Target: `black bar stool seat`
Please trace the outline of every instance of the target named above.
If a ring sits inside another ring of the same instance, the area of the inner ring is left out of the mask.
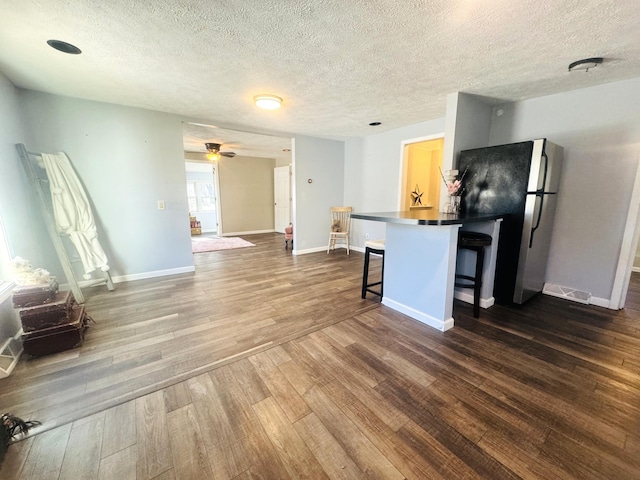
[[[383,294],[384,264],[385,242],[384,240],[365,241],[365,254],[361,298],[365,298],[367,292],[377,295],[382,298]],[[379,255],[382,257],[382,268],[380,281],[369,283],[368,277],[369,275],[369,262],[371,253]],[[380,286],[379,291],[373,290],[371,287],[379,286]]]
[[[462,288],[472,288],[474,291],[473,314],[475,318],[479,318],[479,311],[480,295],[482,284],[482,274],[484,265],[485,247],[490,246],[492,242],[492,237],[487,234],[476,232],[459,230],[458,235],[458,249],[467,249],[476,252],[476,262],[475,275],[473,276],[458,274],[455,275],[456,279],[455,286]]]

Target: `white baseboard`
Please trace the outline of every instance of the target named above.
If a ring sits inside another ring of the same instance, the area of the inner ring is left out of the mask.
[[[112,281],[115,283],[121,283],[131,281],[167,276],[186,273],[190,273],[195,272],[195,266],[190,266],[186,267],[183,267],[172,269],[161,270],[128,275],[116,276],[112,277]],[[80,283],[81,288],[83,283]]]
[[[292,250],[292,254],[295,255],[301,255],[319,252],[321,251],[325,251],[326,253],[327,247],[325,246],[321,247],[315,247],[307,249],[300,250],[296,249]]]
[[[635,267],[634,265],[631,269],[632,272],[640,272],[640,267]]]
[[[589,304],[591,303],[591,293],[582,291],[573,288],[554,284],[545,283],[543,289],[544,294],[573,301],[578,303]]]
[[[256,234],[271,233],[275,233],[275,229],[269,229],[267,230],[243,231],[241,232],[225,232],[220,235],[220,236],[225,237],[232,236],[249,235]]]
[[[473,294],[468,292],[461,289],[454,289],[454,298],[455,298],[466,303],[473,304],[474,300]],[[494,305],[495,303],[495,299],[493,296],[489,298],[480,298],[479,304],[481,308],[486,309]]]
[[[136,274],[116,276],[111,277],[114,284],[127,282],[174,275],[195,272],[195,266],[188,266],[190,267],[185,267],[147,272]],[[88,280],[83,280],[78,282],[78,286],[82,289],[94,286],[103,286],[105,283],[96,283],[96,279],[92,279]],[[67,283],[58,285],[60,290],[70,290],[70,285]]]
[[[291,252],[295,255],[300,255],[319,252],[323,251],[326,252],[327,250],[327,245],[319,247],[315,247],[302,250],[294,250]],[[363,253],[364,249],[360,247],[354,247],[350,246],[350,251],[357,251]],[[337,245],[334,249],[342,249],[346,250],[346,245]]]
[[[443,332],[450,329],[454,326],[454,319],[450,318],[443,321],[395,301],[390,299],[384,296],[381,303],[418,321]]]
[[[611,300],[604,298],[592,296],[589,292],[585,292],[567,287],[545,283],[543,290],[543,294],[572,301],[578,303],[593,305],[605,308],[616,309],[611,307]]]
[[[608,299],[596,297],[591,297],[590,300],[590,304],[610,309],[616,310],[617,309],[611,307],[611,301]]]

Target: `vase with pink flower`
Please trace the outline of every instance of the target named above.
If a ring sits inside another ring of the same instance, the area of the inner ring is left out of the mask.
[[[449,196],[449,200],[443,207],[442,211],[445,213],[449,213],[458,214],[460,210],[460,206],[461,196],[464,190],[463,181],[467,172],[466,169],[458,179],[459,170],[449,170],[444,173],[440,170],[441,175],[445,184]]]

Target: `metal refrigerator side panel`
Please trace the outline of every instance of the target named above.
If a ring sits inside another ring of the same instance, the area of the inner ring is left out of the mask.
[[[525,210],[525,217],[516,282],[516,287],[514,293],[514,303],[521,304],[536,294],[542,291],[546,278],[546,269],[552,234],[557,198],[556,194],[546,194],[541,196],[533,195],[528,195]],[[532,237],[532,228],[537,222],[540,213],[540,222]]]

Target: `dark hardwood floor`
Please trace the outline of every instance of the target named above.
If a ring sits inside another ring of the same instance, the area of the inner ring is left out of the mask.
[[[359,299],[363,256],[357,252],[321,253],[292,257],[279,234],[246,236],[256,247],[195,255],[197,273],[117,285],[116,291],[87,290],[87,310],[96,320],[82,348],[38,359],[23,358],[11,377],[0,381],[0,410],[43,421],[44,426],[27,439],[11,445],[0,471],[1,479],[152,479],[445,478],[521,478],[640,479],[640,286],[637,274],[633,275],[626,309],[617,312],[545,296],[537,297],[522,307],[495,306],[473,319],[471,305],[454,303],[455,328],[442,334],[379,304],[376,298]],[[379,274],[379,260],[372,264],[372,275]]]

